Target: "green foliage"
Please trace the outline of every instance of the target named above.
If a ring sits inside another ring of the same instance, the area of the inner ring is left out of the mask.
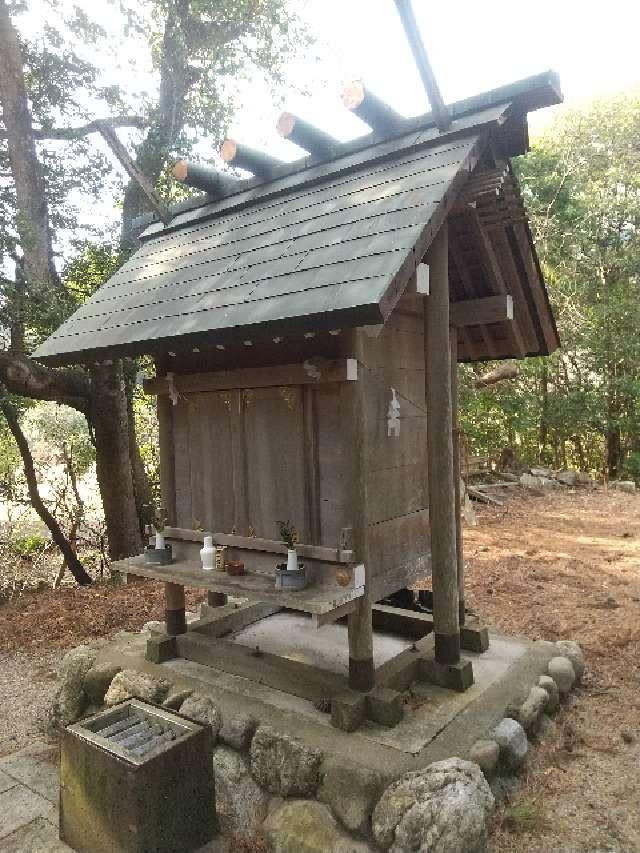
[[[22,420],[22,426],[28,438],[35,461],[50,466],[56,464],[63,465],[68,464],[72,465],[77,475],[81,476],[87,472],[95,460],[95,451],[86,420],[83,415],[74,409],[51,402],[41,402],[27,410]]]
[[[46,541],[40,534],[31,534],[29,535],[17,536],[9,541],[9,546],[14,555],[24,558],[29,558],[42,551],[46,545]]]
[[[547,358],[522,361],[519,380],[479,391],[463,389],[464,410],[461,417],[473,452],[498,454],[505,445],[512,446],[523,463],[538,461],[558,466],[572,465],[598,471],[608,470],[609,476],[638,476],[640,449],[640,278],[640,95],[631,94],[593,103],[585,109],[565,112],[541,138],[535,141],[531,152],[514,163],[522,186],[562,342],[562,350]],[[464,367],[462,387],[470,370]]]
[[[284,521],[277,521],[276,523],[278,526],[280,538],[287,546],[290,549],[295,548],[295,546],[298,541],[298,533],[294,525],[292,525],[288,519]]]
[[[543,829],[545,822],[544,813],[540,805],[534,802],[526,801],[521,801],[507,807],[505,811],[503,821],[506,827],[515,833],[526,832],[534,832]]]

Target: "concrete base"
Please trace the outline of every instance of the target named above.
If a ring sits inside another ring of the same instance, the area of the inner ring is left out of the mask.
[[[188,688],[211,697],[221,710],[224,718],[248,715],[283,732],[288,732],[329,756],[374,770],[383,766],[391,774],[398,774],[453,755],[466,757],[474,742],[487,736],[503,716],[507,706],[521,703],[554,654],[554,646],[541,642],[536,643],[492,634],[489,650],[483,654],[465,653],[473,667],[475,683],[462,694],[430,683],[414,683],[404,694],[403,717],[393,729],[367,719],[356,731],[349,731],[354,721],[361,722],[361,706],[349,709],[351,721],[339,729],[332,726],[331,715],[316,709],[313,702],[288,692],[285,684],[279,690],[266,685],[257,670],[255,677],[242,677],[222,669],[179,659],[157,664],[145,659],[146,635],[123,633],[99,652],[98,662],[107,661],[172,681],[177,689]],[[348,665],[348,653],[344,626],[330,625],[316,631],[309,620],[292,613],[278,613],[244,629],[235,639],[252,649],[256,646],[312,664],[332,666],[337,678],[345,678]],[[397,652],[423,659],[422,651],[412,652],[410,640],[392,635],[374,635],[377,666],[387,657],[387,667]],[[416,644],[419,649],[429,638]]]
[[[463,659],[455,664],[441,664],[432,658],[421,660],[419,668],[419,680],[462,693],[469,689],[474,683],[473,669],[471,661]]]

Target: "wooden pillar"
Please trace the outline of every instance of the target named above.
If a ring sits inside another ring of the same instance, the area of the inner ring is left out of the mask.
[[[365,593],[358,601],[358,608],[348,616],[349,684],[352,689],[364,692],[371,690],[374,686],[372,607],[373,603],[369,593],[371,579],[367,556],[367,547],[365,502],[366,498],[365,487],[364,451],[365,447],[365,412],[363,396],[366,392],[363,380],[344,383],[341,389],[341,410],[343,418],[345,449],[345,465],[343,474],[348,496],[347,506],[350,512],[349,526],[351,531],[355,560],[365,565]],[[358,333],[354,332],[354,353],[358,353]]]
[[[449,333],[448,235],[446,222],[438,232],[429,251],[428,260],[430,272],[430,294],[425,300],[425,341],[429,503],[431,541],[434,633],[436,663],[444,666],[459,663],[460,657],[459,605],[458,597],[452,420],[451,377],[451,355]]]
[[[177,526],[176,510],[175,479],[175,451],[173,433],[173,407],[169,394],[157,394],[157,410],[159,430],[160,468],[160,482],[162,502],[162,510],[166,512],[167,522],[170,526]]]
[[[170,582],[165,582],[165,609],[166,633],[170,635],[178,635],[186,632],[185,603],[185,599],[184,586]]]
[[[458,328],[452,327],[450,331],[451,384],[452,418],[453,475],[454,479],[456,538],[457,578],[459,609],[459,626],[465,625],[464,570],[464,560],[463,539],[461,517],[461,499],[460,482],[461,478],[460,461],[460,445],[458,385]]]

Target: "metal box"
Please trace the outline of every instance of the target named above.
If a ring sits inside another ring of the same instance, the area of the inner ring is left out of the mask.
[[[189,853],[210,841],[215,832],[215,800],[212,756],[213,744],[210,728],[186,720],[172,713],[135,700],[129,701],[68,727],[63,734],[61,753],[60,838],[79,853]]]

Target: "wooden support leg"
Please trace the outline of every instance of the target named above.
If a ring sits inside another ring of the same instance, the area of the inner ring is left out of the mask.
[[[457,328],[452,328],[450,334],[451,382],[453,467],[455,506],[455,520],[457,571],[457,581],[459,605],[459,623],[462,627],[465,623],[464,570],[464,557],[461,515],[461,499],[460,482],[461,478],[460,463],[460,437],[458,411],[458,345]]]
[[[364,692],[371,690],[374,685],[374,674],[372,628],[372,606],[367,594],[360,601],[358,608],[348,616],[349,673],[349,684],[352,689]]]
[[[165,586],[165,606],[166,634],[173,636],[186,633],[185,602],[184,586],[166,581]]]
[[[429,504],[431,535],[432,579],[434,606],[435,662],[443,666],[456,665],[460,660],[459,605],[458,595],[452,421],[450,341],[449,325],[448,236],[446,222],[436,236],[429,253],[430,280],[431,290],[425,304],[425,339]]]

